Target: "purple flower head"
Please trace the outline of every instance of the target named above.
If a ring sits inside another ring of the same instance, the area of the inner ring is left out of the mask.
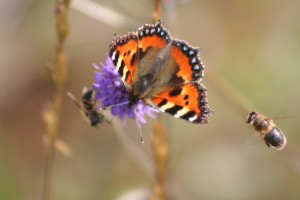
[[[116,106],[111,107],[111,111],[112,115],[116,115],[121,119],[125,119],[125,115],[132,119],[135,119],[138,126],[140,127],[140,123],[144,124],[146,123],[145,116],[146,115],[150,116],[151,118],[155,118],[154,113],[158,111],[146,105],[140,100],[134,105],[131,107],[127,106],[130,104],[124,102],[128,102],[130,94],[125,87],[121,79],[119,74],[110,58],[108,57],[105,65],[101,63],[101,68],[94,64],[95,72],[95,83],[93,84],[93,88],[96,94],[95,97],[99,103],[101,107],[105,107],[109,106],[116,105]],[[122,105],[118,105],[118,104],[126,103]]]

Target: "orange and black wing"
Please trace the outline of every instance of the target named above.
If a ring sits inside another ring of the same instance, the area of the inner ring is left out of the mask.
[[[160,54],[162,49],[165,48],[170,52],[162,55],[166,56],[167,61],[160,63],[156,67],[160,66],[159,73],[155,74],[157,76],[156,87],[173,85],[177,85],[183,83],[195,82],[199,82],[203,77],[205,68],[202,63],[199,57],[200,49],[191,46],[187,42],[175,39],[173,41],[172,37],[166,29],[162,25],[160,20],[154,25],[145,25],[139,29],[137,33],[139,41],[138,42],[138,46],[139,74],[144,74],[139,71],[146,71],[147,74],[147,67],[153,67],[154,65],[149,64]]]
[[[151,74],[156,77],[159,77],[164,67],[162,60],[167,60],[169,53],[170,46],[172,40],[170,35],[166,29],[162,25],[160,20],[155,24],[146,24],[139,28],[137,32],[138,38],[138,69],[134,77],[134,81],[138,81],[139,78],[147,74]],[[154,84],[162,85],[156,81]]]
[[[203,78],[204,74],[204,69],[205,69],[199,57],[199,48],[197,48],[190,46],[187,42],[179,40],[174,40],[172,41],[171,54],[170,59],[173,59],[177,69],[177,70],[171,80],[172,83],[172,80],[180,80],[185,83],[192,82],[198,82]]]
[[[207,92],[206,88],[201,84],[196,82],[192,83],[184,83],[179,86],[171,87],[167,90],[157,95],[150,99],[149,105],[161,111],[172,115],[177,118],[180,118],[188,121],[192,123],[208,123],[209,117],[212,115],[213,111],[209,108],[208,103],[206,98]]]
[[[137,65],[138,42],[138,39],[136,33],[131,32],[126,35],[122,36],[115,36],[113,40],[110,45],[109,51],[109,55],[111,59],[119,73],[121,78],[126,85],[131,85],[132,81]]]
[[[140,60],[150,51],[155,49],[159,50],[165,46],[165,45],[171,41],[171,37],[167,30],[162,26],[161,21],[159,21],[155,24],[146,24],[142,26],[142,27],[138,29],[137,33],[139,40],[139,45],[138,43],[139,49],[139,54]]]

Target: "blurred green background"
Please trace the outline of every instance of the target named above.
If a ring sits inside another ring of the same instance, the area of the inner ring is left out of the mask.
[[[168,193],[175,199],[251,200],[280,199],[300,199],[300,136],[299,109],[300,91],[299,87],[300,63],[300,1],[292,0],[281,1],[277,0],[254,1],[238,0],[223,1],[219,0],[206,1],[186,0],[171,1],[165,0],[163,10],[163,23],[175,38],[184,39],[192,45],[201,47],[201,58],[206,67],[207,78],[202,81],[207,87],[209,104],[216,111],[207,125],[193,125],[166,115],[162,115],[164,125],[169,135],[170,149]],[[56,42],[53,1],[23,0],[10,1],[2,0],[0,6],[0,92],[0,199],[11,200],[26,200],[41,199],[45,161],[45,149],[43,143],[43,136],[46,130],[41,119],[42,108],[49,99],[53,88],[46,66],[54,60],[54,50]],[[65,96],[60,125],[59,137],[71,147],[73,154],[69,159],[56,151],[52,193],[51,197],[56,200],[103,199],[115,199],[133,190],[151,187],[153,179],[135,157],[129,154],[111,126],[104,124],[98,129],[90,127],[83,119],[71,100]],[[90,86],[93,81],[93,63],[105,62],[109,45],[114,33],[125,34],[131,30],[136,31],[143,23],[151,23],[154,1],[121,0],[111,1],[92,1],[104,9],[118,13],[121,17],[114,17],[94,6],[95,10],[88,10],[84,7],[87,1],[77,1],[72,7],[69,17],[70,33],[66,46],[66,51],[69,63],[69,76],[65,90],[79,96],[83,86]],[[217,80],[208,79],[213,71],[218,75],[217,79],[227,82],[236,92],[233,98],[249,103],[249,111],[255,110],[273,118],[283,118],[275,122],[284,132],[288,141],[286,149],[280,152],[267,148],[263,141],[256,137],[253,130],[245,122],[246,113],[242,113],[235,104],[229,102],[213,83]],[[152,119],[147,125],[142,128],[145,144],[140,143],[138,137],[138,129],[133,121],[129,121],[126,135],[146,154],[142,159],[152,162],[150,140]]]

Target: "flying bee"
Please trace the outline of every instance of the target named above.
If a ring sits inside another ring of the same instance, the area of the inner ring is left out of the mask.
[[[80,103],[79,101],[74,95],[68,92],[67,91],[68,96],[72,99],[79,109],[82,114],[83,114],[84,118],[88,121],[91,126],[96,127],[103,122],[104,118],[104,116],[95,108],[94,91],[85,87],[84,86]]]
[[[255,130],[259,135],[259,136],[263,138],[268,147],[272,147],[278,150],[280,150],[284,148],[286,144],[286,139],[284,135],[280,129],[275,125],[272,119],[266,117],[266,116],[259,114],[256,112],[249,112],[247,116],[247,120],[246,122],[250,124]]]

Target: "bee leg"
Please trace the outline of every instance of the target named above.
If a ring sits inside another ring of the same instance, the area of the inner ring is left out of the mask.
[[[269,143],[265,141],[266,144],[269,148],[270,146],[270,144]]]

